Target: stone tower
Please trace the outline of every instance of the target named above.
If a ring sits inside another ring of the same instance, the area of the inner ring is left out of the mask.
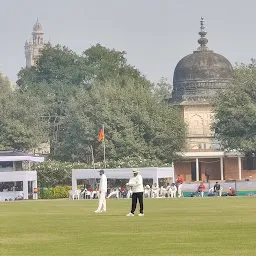
[[[26,40],[25,47],[26,66],[26,67],[30,67],[35,65],[40,53],[40,50],[43,48],[44,44],[43,34],[44,35],[42,28],[42,25],[40,24],[38,18],[34,26],[33,27],[32,38],[29,42],[27,41]]]

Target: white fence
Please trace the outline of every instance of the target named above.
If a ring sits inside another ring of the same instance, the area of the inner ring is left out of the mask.
[[[256,192],[256,181],[237,181],[233,180],[235,181],[223,182],[218,182],[223,188],[223,190],[229,190],[230,187],[234,188],[237,191],[255,190]],[[183,191],[196,191],[197,189],[199,184],[192,183],[194,184],[183,184]],[[208,183],[204,183],[206,187],[206,189],[212,188],[216,182],[210,181]]]

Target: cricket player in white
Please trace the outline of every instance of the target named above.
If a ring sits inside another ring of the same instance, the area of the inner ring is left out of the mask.
[[[129,188],[127,192],[127,196],[125,197],[130,198],[132,194],[132,191],[130,187]]]
[[[159,194],[159,189],[157,184],[155,183],[156,184],[152,185],[152,190],[151,197],[154,198],[158,198]]]
[[[151,193],[150,188],[150,186],[148,185],[146,185],[144,189],[144,197],[150,198],[150,193],[151,195],[150,191]]]
[[[111,196],[115,195],[117,199],[119,199],[119,195],[120,191],[119,188],[115,188],[109,195],[107,198],[109,199]]]
[[[100,170],[99,172],[101,176],[99,188],[99,205],[97,210],[93,212],[98,213],[106,212],[106,202],[107,186],[107,178],[105,174],[104,175],[104,170]]]

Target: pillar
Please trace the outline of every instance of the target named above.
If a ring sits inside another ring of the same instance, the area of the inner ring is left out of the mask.
[[[17,162],[13,161],[13,171],[16,171],[16,163]],[[14,187],[15,187],[14,191],[16,191],[16,184],[17,184],[15,180],[14,182]]]
[[[72,189],[73,191],[77,190],[77,179],[74,177],[72,177]]]
[[[224,172],[223,165],[224,167],[223,162],[223,157],[221,157],[220,160],[220,168],[221,176],[221,180],[224,180]]]
[[[196,160],[196,181],[199,181],[199,162],[197,157]]]
[[[38,193],[34,193],[34,189],[37,188],[37,180],[33,181],[32,180],[32,185],[33,199],[38,199]]]
[[[241,157],[238,157],[238,166],[239,176],[239,180],[242,180],[242,170]]]
[[[158,179],[157,175],[156,177],[153,178],[153,184],[155,184],[156,182],[157,186],[159,186]]]
[[[29,181],[25,180],[23,182],[23,189],[24,199],[28,199],[28,182]]]

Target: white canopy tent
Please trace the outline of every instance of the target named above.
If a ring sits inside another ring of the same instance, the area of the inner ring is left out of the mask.
[[[158,179],[165,178],[170,178],[171,182],[175,181],[174,180],[174,168],[172,167],[160,167],[162,168],[154,167],[147,167],[143,168],[138,168],[144,180],[145,179],[153,179],[153,183],[157,183],[158,186]],[[75,169],[73,170],[72,171],[72,189],[73,191],[77,190],[77,180],[88,179],[93,179],[100,178],[99,171],[99,169]],[[128,179],[132,176],[132,172],[133,168],[120,168],[116,169],[104,169],[106,175],[108,179]]]
[[[0,191],[0,201],[4,201],[9,199],[13,199],[21,195],[24,199],[28,199],[28,182],[32,182],[32,190],[37,187],[37,171],[31,171],[30,162],[44,162],[44,157],[32,155],[27,154],[23,152],[0,151],[0,165],[7,162],[13,162],[12,167],[0,168],[0,182],[23,182],[23,191]],[[23,162],[28,162],[28,171],[22,170],[18,163]],[[34,194],[33,198],[37,200],[37,194]]]

